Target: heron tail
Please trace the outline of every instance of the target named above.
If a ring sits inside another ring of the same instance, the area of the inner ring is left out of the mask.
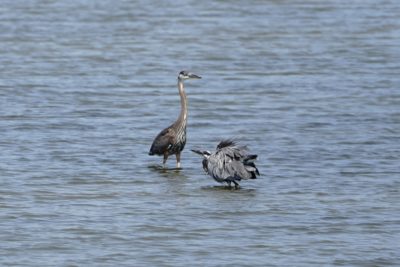
[[[244,158],[244,162],[250,162],[257,159],[258,155],[254,154],[250,154],[252,155],[248,155]]]
[[[245,159],[244,160],[244,164],[246,169],[251,175],[250,179],[256,179],[258,174],[259,175],[260,175],[259,171],[254,162],[257,158],[257,155],[253,154],[254,155],[247,155]]]

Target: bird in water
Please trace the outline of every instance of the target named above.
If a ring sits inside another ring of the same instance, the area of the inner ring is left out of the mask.
[[[160,132],[156,137],[153,142],[148,155],[158,155],[163,156],[163,166],[165,169],[166,162],[169,156],[176,154],[177,168],[180,168],[180,160],[181,152],[184,148],[186,143],[186,135],[187,117],[188,111],[186,94],[184,88],[184,81],[190,79],[201,79],[201,77],[187,71],[181,71],[178,76],[178,87],[181,103],[181,109],[180,114],[177,120],[171,125]]]
[[[257,155],[248,153],[248,147],[237,145],[235,141],[231,140],[222,140],[218,145],[215,152],[212,153],[208,151],[192,150],[194,152],[204,157],[202,162],[203,168],[207,174],[213,177],[217,182],[221,183],[226,182],[230,188],[232,182],[237,190],[239,187],[238,181],[245,179],[256,179],[259,172],[254,162],[257,159]]]

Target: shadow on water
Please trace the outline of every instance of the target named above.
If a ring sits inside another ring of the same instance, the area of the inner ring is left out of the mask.
[[[181,178],[189,178],[183,173],[183,169],[181,168],[165,168],[161,165],[149,165],[148,167],[151,171],[156,172],[165,177],[170,178],[176,177]]]
[[[236,189],[236,188],[232,186],[230,187],[227,185],[215,185],[213,186],[202,186],[201,188],[202,190],[211,191],[224,191],[229,192],[227,191],[238,192],[255,192],[256,190],[257,189],[251,188],[245,188],[241,186],[240,187]]]
[[[182,170],[182,168],[165,168],[161,165],[153,164],[154,165],[150,165],[147,167],[151,170],[156,171],[162,173],[169,172],[173,171],[178,172]]]

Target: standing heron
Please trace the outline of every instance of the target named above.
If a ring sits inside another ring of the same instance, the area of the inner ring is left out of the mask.
[[[180,168],[180,159],[181,151],[183,150],[186,143],[186,137],[187,115],[188,112],[187,107],[187,101],[185,92],[184,87],[184,81],[190,79],[200,79],[201,77],[197,75],[191,73],[187,71],[181,71],[178,76],[178,88],[180,96],[181,104],[181,109],[180,114],[177,120],[171,125],[160,132],[156,137],[153,142],[148,155],[158,155],[163,156],[163,166],[165,169],[166,162],[169,156],[175,154],[177,162],[177,168]]]
[[[203,156],[202,166],[205,172],[214,178],[217,182],[221,183],[226,182],[230,188],[232,182],[237,190],[239,186],[238,181],[245,179],[256,179],[259,172],[254,162],[258,156],[254,154],[247,154],[248,150],[246,146],[239,146],[232,140],[222,140],[217,147],[216,152],[212,153],[208,151],[192,150],[194,152]]]

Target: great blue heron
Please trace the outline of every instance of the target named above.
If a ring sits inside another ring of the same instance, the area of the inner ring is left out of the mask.
[[[254,162],[253,162],[258,156],[254,154],[248,154],[248,150],[246,146],[239,146],[232,140],[223,140],[218,145],[216,151],[212,153],[208,151],[192,150],[194,152],[203,156],[202,166],[205,172],[214,178],[219,183],[227,182],[230,188],[232,182],[237,190],[239,186],[238,182],[242,179],[256,179],[259,172]]]
[[[200,79],[201,77],[197,75],[191,73],[187,71],[181,71],[178,76],[178,88],[180,96],[181,104],[181,109],[180,114],[177,120],[170,126],[161,131],[156,137],[153,142],[148,155],[163,155],[163,166],[165,169],[166,162],[169,156],[175,154],[177,162],[177,168],[180,168],[180,159],[181,151],[183,150],[186,143],[186,136],[187,114],[187,101],[185,92],[184,87],[184,81],[188,79]]]

